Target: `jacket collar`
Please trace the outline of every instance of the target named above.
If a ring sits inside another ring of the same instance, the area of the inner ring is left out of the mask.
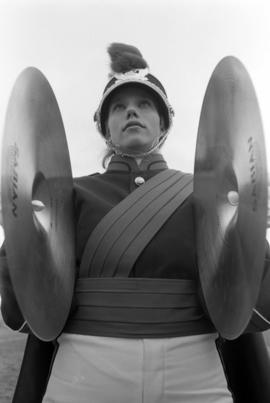
[[[136,160],[130,157],[115,155],[112,157],[106,172],[111,171],[134,172],[151,170],[150,171],[160,170],[158,171],[164,170],[168,168],[167,164],[162,155],[155,153],[156,154],[151,154],[143,159],[139,167]]]

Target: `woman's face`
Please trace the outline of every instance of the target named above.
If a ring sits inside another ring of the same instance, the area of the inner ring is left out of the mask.
[[[147,151],[157,144],[162,133],[163,127],[163,121],[158,112],[154,98],[148,90],[137,86],[125,86],[112,95],[110,102],[106,127],[107,131],[107,135],[115,146],[126,152],[139,153]]]

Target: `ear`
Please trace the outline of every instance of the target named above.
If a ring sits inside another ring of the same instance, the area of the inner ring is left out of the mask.
[[[108,125],[108,121],[106,121],[105,126],[105,132],[106,130],[105,138],[106,140],[110,139],[111,135],[110,136],[110,131]]]
[[[161,136],[165,131],[165,121],[164,116],[160,115],[160,124]]]

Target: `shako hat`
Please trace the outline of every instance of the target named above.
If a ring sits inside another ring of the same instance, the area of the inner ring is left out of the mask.
[[[100,133],[105,137],[106,136],[105,123],[110,98],[114,91],[120,87],[126,85],[134,84],[146,87],[153,93],[158,103],[161,112],[165,120],[165,129],[167,133],[170,128],[174,112],[168,100],[166,92],[160,81],[153,75],[149,73],[148,65],[139,50],[133,46],[120,43],[113,43],[108,47],[108,51],[111,61],[111,71],[109,75],[110,79],[105,88],[98,108],[94,116],[94,120]]]

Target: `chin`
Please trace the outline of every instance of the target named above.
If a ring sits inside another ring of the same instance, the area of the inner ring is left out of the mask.
[[[123,148],[130,150],[136,150],[143,151],[147,150],[151,147],[152,143],[152,142],[145,138],[145,136],[139,136],[141,135],[137,136],[131,136],[128,138],[126,138],[126,141],[122,143]]]
[[[149,150],[151,147],[151,145],[147,143],[147,144],[139,142],[137,142],[133,141],[135,142],[131,142],[127,144],[125,144],[125,146],[123,148],[126,152],[139,153],[145,152]]]

